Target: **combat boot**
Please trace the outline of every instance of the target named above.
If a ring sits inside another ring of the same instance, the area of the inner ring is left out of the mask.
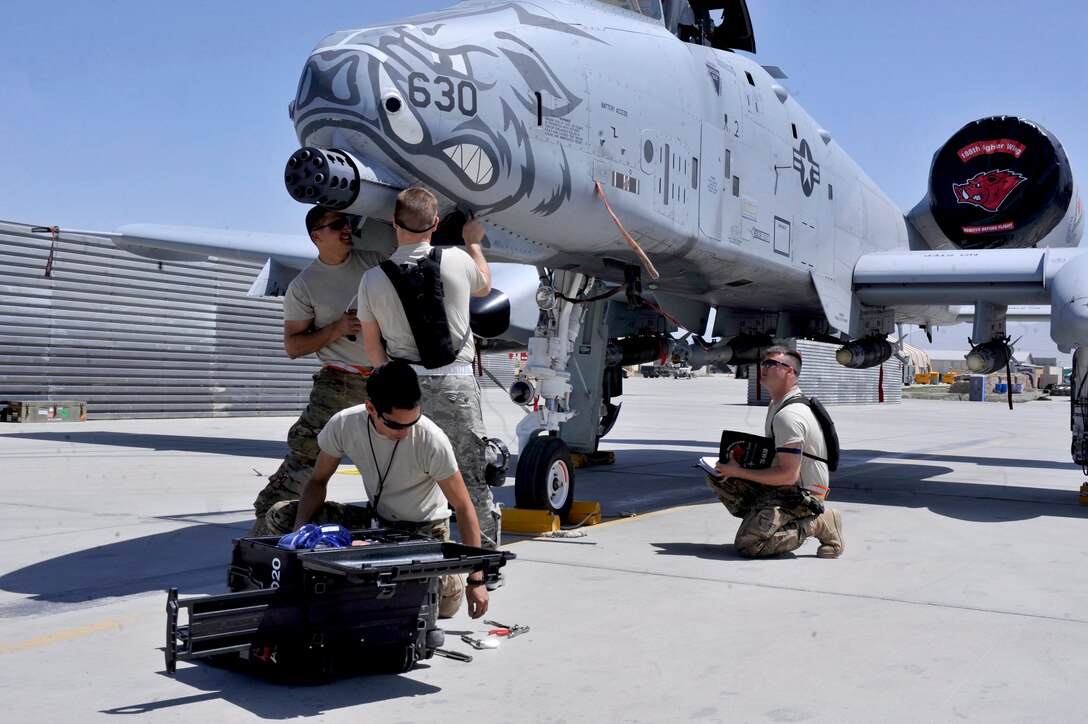
[[[816,537],[821,543],[817,551],[817,558],[838,558],[844,550],[845,546],[842,534],[841,514],[838,509],[827,508],[821,515],[808,519],[811,523],[808,527],[810,535]]]

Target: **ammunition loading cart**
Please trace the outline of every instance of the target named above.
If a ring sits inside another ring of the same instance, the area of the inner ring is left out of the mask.
[[[353,531],[353,539],[363,544],[349,547],[294,551],[277,547],[278,537],[237,538],[227,579],[231,593],[180,599],[176,588],[168,593],[165,660],[167,672],[174,674],[177,661],[211,657],[223,663],[247,662],[254,671],[297,681],[318,680],[370,671],[407,672],[421,659],[428,659],[444,642],[444,632],[436,626],[441,576],[482,571],[487,581],[497,580],[499,570],[514,554],[434,540],[428,537],[389,529]]]

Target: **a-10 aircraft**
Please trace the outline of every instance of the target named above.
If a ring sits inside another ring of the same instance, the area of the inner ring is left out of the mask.
[[[513,300],[529,355],[510,393],[516,402],[541,401],[518,425],[517,505],[565,511],[574,499],[570,449],[590,453],[615,420],[619,367],[668,353],[696,364],[754,362],[772,341],[803,337],[841,342],[838,362],[857,369],[882,364],[894,351],[887,337],[899,322],[931,327],[957,322],[960,304],[974,307],[968,366],[979,373],[1005,369],[1012,352],[1006,326],[1009,305],[1050,304],[1052,337],[1063,350],[1075,349],[1072,400],[1073,460],[1088,467],[1088,284],[1088,256],[1078,249],[1085,213],[1062,145],[1040,125],[1019,117],[982,118],[956,131],[934,157],[927,195],[907,215],[900,211],[778,81],[783,76],[734,51],[755,49],[745,0],[467,0],[450,9],[326,37],[306,61],[290,111],[301,147],[287,162],[284,182],[300,203],[321,203],[357,217],[361,241],[388,243],[393,198],[404,187],[422,184],[437,193],[444,221],[435,240],[457,239],[466,212],[479,216],[487,228],[486,255],[495,265],[495,287],[524,292]],[[295,238],[142,225],[120,228],[114,243],[145,255],[177,259],[210,252],[268,260],[256,291],[278,294],[313,254]],[[713,308],[716,345],[667,335],[674,326],[704,331]],[[606,290],[622,290],[623,305],[603,301]]]

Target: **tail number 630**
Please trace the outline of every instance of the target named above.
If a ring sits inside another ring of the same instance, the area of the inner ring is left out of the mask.
[[[477,89],[471,82],[464,80],[456,81],[444,76],[437,76],[432,80],[422,73],[415,72],[408,74],[408,97],[413,106],[425,108],[433,102],[436,109],[448,113],[456,108],[463,116],[474,116],[477,112]]]

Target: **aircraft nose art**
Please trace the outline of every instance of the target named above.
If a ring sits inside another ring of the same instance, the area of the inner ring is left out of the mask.
[[[292,115],[300,141],[305,145],[320,145],[318,136],[329,128],[338,127],[349,129],[380,124],[379,107],[383,82],[387,89],[394,87],[387,73],[379,73],[382,55],[378,49],[384,31],[373,30],[334,34],[325,39],[313,52],[307,62],[300,79],[296,98],[292,107]]]
[[[494,84],[481,82],[473,73],[472,55],[488,55],[481,48],[443,37],[433,29],[428,34],[409,24],[332,35],[313,52],[303,72],[293,110],[300,143],[322,147],[347,141],[355,150],[368,155],[384,156],[412,173],[441,187],[462,187],[470,192],[481,192],[495,184],[503,140],[481,121],[481,94]],[[338,128],[340,139],[332,137]]]
[[[301,79],[292,115],[301,145],[322,148],[337,147],[379,162],[408,179],[423,181],[441,196],[471,204],[479,214],[493,213],[521,203],[538,215],[552,215],[570,195],[570,168],[566,156],[559,151],[548,165],[550,177],[543,183],[537,167],[539,132],[534,137],[529,126],[553,116],[566,118],[577,109],[584,114],[584,99],[568,85],[525,37],[562,35],[548,19],[511,5],[465,8],[372,29],[330,35],[311,55]],[[525,88],[543,89],[534,95]]]

